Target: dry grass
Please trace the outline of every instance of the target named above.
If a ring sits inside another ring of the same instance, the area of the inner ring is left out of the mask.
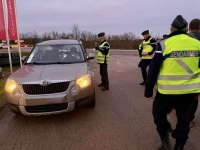
[[[2,79],[0,79],[0,99],[1,101],[4,97],[4,89],[7,78],[10,76],[10,67],[2,67],[3,72],[4,74],[4,78]],[[15,71],[21,66],[13,66],[13,71]]]

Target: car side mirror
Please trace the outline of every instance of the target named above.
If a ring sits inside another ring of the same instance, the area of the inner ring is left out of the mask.
[[[87,60],[90,60],[95,58],[95,55],[93,53],[89,53],[87,57]]]
[[[26,56],[22,56],[21,59],[22,63],[24,63],[25,62],[27,57]]]

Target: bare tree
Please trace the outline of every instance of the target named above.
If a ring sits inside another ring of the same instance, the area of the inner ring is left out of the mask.
[[[83,41],[87,41],[88,40],[87,35],[87,31],[82,31],[81,34],[81,38]]]
[[[72,37],[76,39],[79,39],[81,34],[81,32],[78,25],[76,24],[74,24],[71,28],[72,33]]]
[[[56,31],[52,31],[52,38],[54,39],[58,39],[58,32]]]

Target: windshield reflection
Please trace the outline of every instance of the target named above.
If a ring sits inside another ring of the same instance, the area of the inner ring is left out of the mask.
[[[36,64],[40,65],[47,64],[64,64],[79,63],[84,62],[84,58],[82,50],[80,46],[81,45],[70,44],[66,44],[68,45],[40,45],[36,46],[30,55],[25,64]]]

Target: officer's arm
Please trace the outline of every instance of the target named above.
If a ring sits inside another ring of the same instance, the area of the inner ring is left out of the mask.
[[[142,45],[139,45],[138,52],[139,52],[139,56],[142,57],[142,53],[143,47]]]
[[[158,43],[157,50],[156,48],[155,54],[149,67],[148,75],[145,87],[145,92],[144,94],[146,98],[152,97],[153,95],[153,91],[156,81],[157,83],[157,78],[160,70],[160,66],[161,66],[163,60],[162,49],[160,43]]]
[[[99,48],[98,51],[100,51],[102,54],[107,55],[109,51],[109,45],[106,43],[105,43],[103,48]]]
[[[153,37],[150,41],[150,43],[153,49],[152,51],[148,53],[148,55],[152,55],[155,51],[157,47],[157,42]]]

